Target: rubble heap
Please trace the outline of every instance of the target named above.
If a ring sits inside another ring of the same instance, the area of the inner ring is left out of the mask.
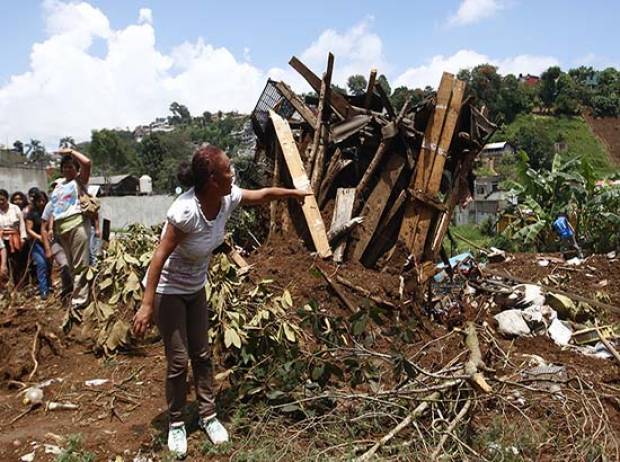
[[[466,83],[445,72],[436,93],[414,106],[409,98],[397,112],[376,78],[378,72],[372,69],[365,94],[357,96],[345,95],[331,88],[334,57],[330,52],[326,70],[321,79],[294,56],[288,63],[305,78],[318,95],[299,97],[285,82],[269,80],[252,114],[252,121],[258,140],[255,161],[266,160],[272,167],[272,184],[312,189],[314,196],[308,197],[303,206],[289,204],[283,211],[274,203],[270,211],[271,232],[286,232],[293,228],[313,246],[322,258],[332,257],[336,262],[358,261],[367,267],[381,266],[389,260],[395,248],[403,247],[408,258],[403,271],[413,285],[424,283],[435,273],[435,266],[454,208],[469,195],[474,159],[496,128],[466,95]]]

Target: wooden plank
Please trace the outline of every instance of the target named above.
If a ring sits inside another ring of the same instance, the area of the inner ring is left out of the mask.
[[[464,82],[457,79],[454,85],[443,129],[431,169],[431,174],[423,191],[426,196],[435,197],[439,190],[442,175],[445,162],[460,112],[465,86]],[[424,252],[432,220],[438,214],[435,209],[424,204],[419,210],[417,227],[412,249],[416,257],[422,256]]]
[[[437,95],[435,108],[426,128],[424,137],[420,151],[417,158],[415,171],[410,189],[417,190],[423,190],[428,174],[428,170],[432,168],[432,162],[443,128],[447,108],[452,90],[452,86],[454,78],[452,74],[444,73],[441,80]],[[409,201],[405,207],[405,211],[400,231],[400,239],[410,251],[413,246],[418,220],[419,207],[417,207],[414,201]]]
[[[286,83],[282,82],[278,82],[274,84],[278,90],[289,102],[308,124],[315,128],[316,122],[317,117],[314,113],[303,101]]]
[[[275,143],[274,156],[274,166],[272,182],[272,187],[276,187],[280,185],[280,167],[281,149],[279,143]],[[278,202],[273,200],[270,204],[270,223],[269,228],[268,239],[272,239],[275,232],[277,219]]]
[[[334,230],[348,222],[352,217],[353,207],[355,196],[355,188],[338,188],[337,190],[333,214],[330,230]],[[334,250],[333,260],[338,263],[342,263],[347,243],[347,238],[343,238]]]
[[[326,79],[324,78],[321,83],[318,106],[318,113],[316,123],[314,127],[314,131],[311,154],[310,155],[310,162],[311,168],[310,172],[311,180],[311,184],[315,194],[318,194],[318,188],[320,184],[317,184],[317,170],[316,166],[317,162],[317,157],[319,149],[319,143],[321,142],[322,128],[324,124],[323,119],[323,111],[326,94],[327,92]]]
[[[367,86],[365,99],[364,102],[364,106],[367,110],[369,108],[372,101],[372,97],[376,80],[377,74],[377,69],[373,68],[370,73],[370,75]]]
[[[270,110],[270,116],[273,122],[276,134],[281,146],[284,159],[289,171],[294,185],[297,189],[306,190],[310,190],[310,183],[296,145],[288,122],[274,112]],[[318,253],[323,259],[331,256],[332,252],[328,242],[325,226],[323,221],[314,195],[310,195],[305,198],[302,209],[305,218],[315,247]]]
[[[373,190],[365,204],[362,213],[364,221],[358,230],[359,239],[354,250],[353,258],[358,261],[361,261],[364,254],[375,234],[390,198],[393,189],[406,166],[405,159],[393,153],[389,157],[384,169],[382,170],[379,181]]]
[[[309,84],[317,94],[320,92],[321,83],[321,79],[308,68],[297,58],[293,56],[289,62],[289,63]],[[351,106],[347,100],[339,92],[331,92],[330,97],[330,104],[333,109],[341,119],[345,119],[352,115]]]

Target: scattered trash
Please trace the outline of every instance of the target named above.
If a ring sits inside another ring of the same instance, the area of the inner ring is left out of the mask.
[[[111,381],[108,379],[91,379],[93,380],[88,380],[84,382],[86,386],[95,387],[100,386],[109,382]]]
[[[30,404],[40,404],[43,399],[43,391],[40,387],[35,386],[27,389],[25,392],[23,400],[23,404],[27,405]]]
[[[616,258],[616,254],[617,255],[616,251],[612,251],[608,253],[607,252],[606,256],[608,259],[612,259]]]
[[[79,408],[80,407],[76,404],[70,403],[52,402],[48,402],[46,406],[46,410],[52,411],[57,410],[74,410]]]
[[[466,272],[472,268],[474,262],[474,258],[472,254],[468,252],[466,252],[455,256],[449,259],[449,263],[452,271],[461,270]],[[446,270],[447,266],[443,263],[439,263],[436,268],[441,271],[434,276],[435,282],[442,282],[448,275]]]
[[[20,457],[20,461],[25,462],[33,462],[35,458],[35,451],[34,450],[33,452],[26,454]]]
[[[549,335],[555,343],[561,346],[565,346],[569,344],[573,333],[571,329],[566,326],[563,322],[556,318],[551,322],[551,323],[547,331]]]
[[[603,288],[607,286],[608,284],[608,280],[606,279],[604,279],[595,284],[595,286],[599,288]]]
[[[538,259],[537,261],[537,265],[543,267],[547,267],[550,263],[551,262],[547,259]]]
[[[613,355],[600,340],[597,344],[593,346],[589,345],[582,346],[576,348],[579,352],[586,355],[603,359],[612,359]]]
[[[579,266],[583,264],[585,260],[578,257],[573,257],[565,262],[566,265],[573,266]]]
[[[506,252],[500,249],[493,247],[490,248],[491,252],[487,255],[489,262],[494,263],[498,263],[506,261],[507,257]]]
[[[60,455],[62,453],[62,449],[56,445],[44,444],[44,449],[46,454]]]
[[[546,303],[557,311],[558,317],[561,319],[568,319],[579,322],[584,322],[593,318],[594,310],[588,304],[580,302],[576,304],[573,300],[563,295],[555,293],[549,293],[546,298]]]
[[[502,334],[510,337],[517,336],[522,336],[529,335],[531,332],[523,317],[522,311],[517,309],[512,309],[501,312],[494,316],[498,323],[498,331]]]
[[[595,327],[578,330],[573,335],[573,339],[576,344],[579,345],[593,344],[599,342],[600,338]],[[599,329],[601,333],[606,339],[610,339],[614,337],[614,332],[611,326],[600,326]]]

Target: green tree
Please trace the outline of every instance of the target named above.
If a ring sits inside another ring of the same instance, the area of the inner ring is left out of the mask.
[[[501,76],[497,72],[497,67],[487,64],[482,64],[474,67],[471,71],[471,76],[469,84],[471,91],[480,103],[486,105],[491,117],[494,118],[499,114],[499,97],[502,80]]]
[[[527,155],[530,168],[537,170],[544,168],[550,170],[553,156],[553,141],[545,129],[534,122],[523,125],[515,134],[513,139],[508,140],[519,149],[523,150]]]
[[[357,74],[355,75],[351,75],[347,80],[347,86],[349,90],[350,94],[357,96],[363,95],[366,91],[366,89],[368,84],[366,78],[362,75]]]
[[[579,108],[578,89],[577,85],[574,81],[568,74],[562,73],[558,78],[556,83],[557,91],[557,96],[555,100],[555,112],[559,114],[572,115],[579,113]]]
[[[497,108],[498,114],[501,114],[507,123],[512,122],[518,114],[530,112],[533,107],[533,95],[527,86],[519,82],[517,78],[511,74],[507,74],[502,80],[497,103]]]
[[[177,102],[172,102],[169,109],[172,115],[169,119],[169,123],[173,125],[184,124],[191,124],[192,118],[190,112],[186,106],[182,105]]]
[[[391,87],[386,76],[382,73],[377,79],[377,84],[379,84],[383,89],[388,97],[390,96],[392,92]]]
[[[91,134],[91,141],[88,148],[88,152],[92,160],[94,171],[106,175],[125,173],[131,171],[135,171],[138,163],[137,154],[137,147],[132,138],[130,133],[115,130],[104,129],[100,130],[93,130]]]
[[[410,107],[420,102],[424,97],[424,93],[420,88],[413,90],[405,86],[400,86],[395,89],[390,98],[393,106],[396,111],[400,111],[405,102],[407,98],[411,98]]]
[[[554,104],[558,93],[557,80],[560,77],[561,71],[560,67],[556,66],[552,66],[542,73],[541,78],[541,83],[539,86],[539,95],[544,107],[549,111],[550,111]]]
[[[13,149],[21,154],[25,153],[24,152],[24,145],[20,140],[16,140],[13,144]]]
[[[66,137],[62,137],[59,141],[59,148],[70,148],[76,145],[74,138],[70,136],[64,136]]]
[[[29,143],[26,146],[26,154],[28,158],[29,162],[40,162],[47,161],[49,158],[45,147],[40,140],[35,139],[31,139]]]

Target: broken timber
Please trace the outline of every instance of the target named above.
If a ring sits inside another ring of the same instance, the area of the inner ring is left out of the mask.
[[[258,140],[256,161],[263,155],[274,165],[272,184],[287,184],[307,188],[311,185],[315,195],[308,197],[301,216],[297,209],[289,209],[280,216],[276,209],[272,209],[270,231],[306,233],[306,225],[317,251],[323,256],[331,254],[330,245],[338,249],[333,258],[340,263],[355,259],[368,267],[387,269],[387,265],[398,265],[403,289],[418,291],[435,272],[437,258],[454,210],[469,194],[474,160],[496,128],[485,116],[485,111],[474,108],[471,96],[465,98],[465,83],[444,72],[437,92],[432,92],[414,105],[410,97],[403,106],[395,106],[390,94],[378,83],[376,69],[371,70],[367,87],[360,94],[350,95],[331,87],[334,58],[330,53],[322,79],[294,56],[289,63],[309,84],[316,93],[298,97],[286,83],[269,80],[252,114],[252,121]],[[329,224],[330,233],[326,234],[321,212]],[[275,131],[268,125],[271,118]]]
[[[298,189],[306,191],[310,189],[310,183],[304,168],[288,122],[272,111],[270,111],[270,116],[272,120],[276,134],[280,144],[285,161],[290,173],[294,186]],[[305,197],[302,209],[305,218],[315,247],[318,253],[323,259],[331,256],[332,252],[328,242],[325,227],[314,195],[310,195]]]

